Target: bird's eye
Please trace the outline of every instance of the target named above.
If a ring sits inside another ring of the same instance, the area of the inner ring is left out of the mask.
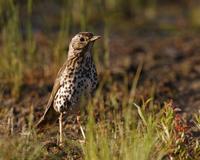
[[[80,39],[80,41],[84,42],[82,41],[86,40],[82,37]]]

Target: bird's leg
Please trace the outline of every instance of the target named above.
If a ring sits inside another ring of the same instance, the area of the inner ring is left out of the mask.
[[[76,117],[77,121],[78,124],[82,135],[85,142],[86,137],[83,129],[80,122],[80,115],[79,115]]]
[[[60,113],[59,120],[59,136],[60,144],[59,145],[61,146],[63,142],[62,128],[62,117],[63,113]]]

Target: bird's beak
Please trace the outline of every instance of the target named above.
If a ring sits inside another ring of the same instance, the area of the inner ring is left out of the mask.
[[[96,41],[96,40],[101,38],[101,36],[93,36],[90,40],[91,42]]]

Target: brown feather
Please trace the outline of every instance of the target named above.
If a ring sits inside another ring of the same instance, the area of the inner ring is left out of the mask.
[[[88,49],[88,45],[81,50],[76,50],[76,54],[72,57],[68,58],[68,59],[63,65],[59,71],[57,75],[57,77],[54,84],[50,97],[46,106],[45,109],[44,113],[38,122],[37,121],[36,127],[44,126],[44,125],[48,123],[50,124],[56,120],[57,120],[58,116],[58,113],[54,110],[53,105],[55,96],[57,92],[61,86],[60,85],[60,79],[64,70],[71,67],[74,68],[76,64],[76,63],[79,59],[79,58],[83,59],[83,57],[82,57],[84,54]],[[82,32],[80,33],[90,38],[94,35],[92,33]]]
[[[54,84],[50,97],[46,106],[45,109],[44,113],[38,122],[37,121],[36,127],[39,127],[44,125],[48,123],[51,123],[56,121],[58,117],[58,115],[54,109],[53,106],[54,98],[56,94],[60,87],[60,77],[67,66],[67,62],[66,61],[59,71],[57,75],[57,77]]]

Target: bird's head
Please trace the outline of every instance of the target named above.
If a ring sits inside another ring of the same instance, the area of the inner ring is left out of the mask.
[[[81,32],[77,34],[72,38],[72,39],[70,43],[69,49],[72,51],[79,51],[77,52],[87,51],[89,50],[90,51],[95,41],[101,37],[99,36],[95,36],[90,32]]]

